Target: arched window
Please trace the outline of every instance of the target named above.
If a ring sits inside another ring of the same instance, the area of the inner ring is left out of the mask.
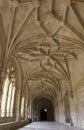
[[[25,99],[26,98],[22,97],[21,104],[21,117],[24,117],[24,105]]]
[[[15,80],[14,69],[11,64],[11,62],[7,68],[7,74],[3,89],[3,93],[1,105],[1,117],[6,117],[4,116],[11,117],[13,116],[13,109],[14,103],[15,89]]]

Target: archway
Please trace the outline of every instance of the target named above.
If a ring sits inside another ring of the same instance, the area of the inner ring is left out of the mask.
[[[40,120],[43,121],[47,121],[47,117],[48,113],[47,115],[48,112],[46,108],[45,108],[41,110],[40,111]]]
[[[42,98],[34,100],[34,106],[33,110],[34,114],[33,112],[34,116],[34,120],[39,121],[53,121],[54,119],[54,110],[53,103],[49,100],[45,98]]]

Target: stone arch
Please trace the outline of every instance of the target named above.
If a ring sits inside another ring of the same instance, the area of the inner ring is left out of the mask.
[[[54,119],[54,103],[53,105],[52,101],[45,97],[39,97],[41,98],[38,97],[34,99],[33,106],[33,120],[44,121],[44,120],[49,121],[53,121]]]

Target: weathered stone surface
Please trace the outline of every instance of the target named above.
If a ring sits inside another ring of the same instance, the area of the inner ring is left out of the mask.
[[[54,112],[53,117],[54,120],[63,123],[68,122],[70,125],[79,127],[84,128],[84,109],[83,111],[84,105],[84,81],[83,83],[84,77],[84,0],[0,0],[0,86],[1,90],[0,95],[0,116],[2,115],[2,108],[3,108],[2,104],[6,107],[4,108],[5,112],[4,115],[9,117],[0,117],[0,123],[1,122],[9,122],[11,117],[7,116],[12,114],[11,120],[13,121],[12,118],[17,121],[27,119],[28,115],[34,122],[36,114],[38,113],[38,120],[40,120],[40,109],[37,110],[33,109],[37,107],[33,106],[38,104],[42,101],[41,99],[49,100],[53,104],[52,107]],[[13,91],[9,89],[10,84],[8,84],[8,89],[5,96],[4,93],[5,93],[4,88],[5,80],[8,75],[9,83],[13,82],[13,86],[15,87],[15,93],[13,103],[13,109],[8,112],[8,108],[12,106],[8,107],[8,102],[12,100],[12,95],[8,93]],[[11,65],[14,69],[11,74],[6,73],[6,69]],[[12,81],[13,77],[14,75],[15,82]],[[5,98],[5,105],[2,100]],[[40,107],[45,105],[43,102]],[[3,83],[1,85],[1,79]],[[46,101],[46,107],[48,105]],[[9,95],[11,98],[10,100]]]

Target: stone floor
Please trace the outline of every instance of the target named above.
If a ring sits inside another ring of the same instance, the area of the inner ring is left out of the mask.
[[[70,126],[58,123],[52,122],[34,122],[20,129],[17,130],[82,130],[84,129],[74,127],[70,127]]]

